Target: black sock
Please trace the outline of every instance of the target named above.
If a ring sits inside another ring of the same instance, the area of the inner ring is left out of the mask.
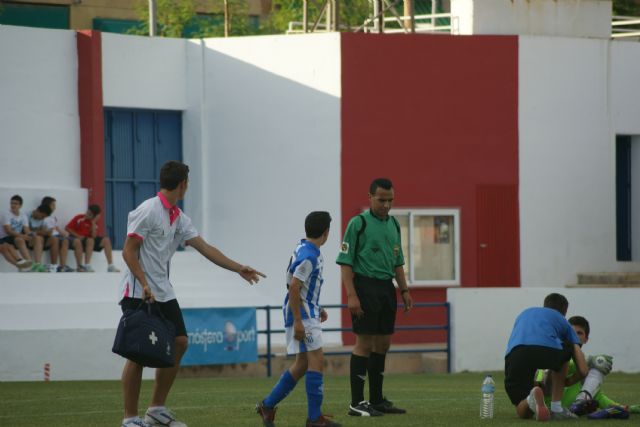
[[[352,405],[355,406],[364,400],[364,386],[367,373],[367,366],[369,358],[353,354],[352,353],[350,363],[350,379],[351,383]]]
[[[369,357],[367,369],[368,369],[369,385],[369,399],[371,404],[378,404],[382,402],[383,398],[382,390],[384,374],[386,354],[371,352]]]

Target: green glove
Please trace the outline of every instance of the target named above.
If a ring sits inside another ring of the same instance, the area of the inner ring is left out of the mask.
[[[587,363],[589,368],[595,369],[601,372],[602,374],[607,375],[611,372],[612,368],[613,357],[609,355],[603,354],[593,356],[589,356],[587,359]]]

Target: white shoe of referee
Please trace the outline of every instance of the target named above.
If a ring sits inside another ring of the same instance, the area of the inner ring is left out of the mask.
[[[148,425],[153,426],[180,427],[187,427],[186,424],[177,420],[173,412],[165,407],[155,407],[148,409],[145,415],[145,421]]]

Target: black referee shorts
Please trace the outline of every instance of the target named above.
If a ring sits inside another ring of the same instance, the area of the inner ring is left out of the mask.
[[[550,369],[554,371],[560,370],[563,364],[569,361],[573,355],[573,344],[567,343],[563,343],[563,349],[556,349],[544,346],[528,345],[516,346],[505,358],[505,378],[504,382],[506,392],[513,404],[517,405],[528,396],[531,390],[534,386],[534,380],[535,374],[538,369]]]
[[[155,302],[162,314],[168,321],[172,322],[175,328],[175,333],[176,337],[181,336],[187,336],[186,328],[180,307],[176,299],[165,302]],[[143,299],[125,297],[120,301],[122,312],[131,309],[137,309],[140,305]]]
[[[361,317],[351,316],[352,320],[353,332],[358,335],[390,335],[394,333],[397,304],[396,290],[391,279],[387,280],[382,280],[356,275],[354,278],[354,287],[364,313]]]

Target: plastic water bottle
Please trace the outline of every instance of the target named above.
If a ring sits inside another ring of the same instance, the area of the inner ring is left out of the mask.
[[[483,419],[489,419],[493,418],[494,408],[494,401],[495,383],[491,375],[487,375],[484,380],[482,384],[481,391],[482,395],[481,395],[480,418]]]

